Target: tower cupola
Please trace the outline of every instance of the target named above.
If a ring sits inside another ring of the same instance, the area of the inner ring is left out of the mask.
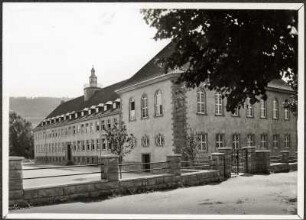
[[[98,85],[97,80],[97,75],[96,77],[95,72],[94,65],[91,70],[91,74],[89,78],[89,84],[85,84],[84,87],[84,101],[86,101],[90,99],[94,94],[94,93],[102,88],[100,87],[102,86]]]

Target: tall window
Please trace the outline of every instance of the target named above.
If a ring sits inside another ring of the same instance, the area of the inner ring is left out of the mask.
[[[290,118],[289,109],[288,108],[284,108],[284,118],[285,120],[289,120]]]
[[[290,148],[290,134],[285,134],[284,141],[284,147],[286,148]]]
[[[105,121],[103,119],[101,122],[101,130],[105,130]]]
[[[161,90],[157,90],[155,94],[154,100],[155,116],[159,116],[163,115],[163,111],[162,98],[162,94]]]
[[[164,136],[161,134],[159,134],[155,136],[155,145],[159,147],[165,146],[164,145],[164,141],[165,143]]]
[[[129,120],[131,121],[136,120],[136,115],[135,104],[135,100],[134,98],[130,98],[129,103]]]
[[[266,149],[268,148],[268,142],[267,137],[268,139],[267,134],[261,134],[260,137],[260,147]]]
[[[198,138],[199,150],[202,151],[207,152],[208,150],[208,138],[207,133],[200,133],[198,134]]]
[[[223,115],[223,102],[221,93],[216,93],[215,96],[215,114],[218,115]]]
[[[144,94],[141,99],[141,115],[142,119],[148,118],[148,98],[146,94]]]
[[[218,133],[220,134],[216,134],[216,148],[220,148],[224,147],[224,134],[222,134]]]
[[[100,146],[101,148],[100,144],[100,140],[98,139],[96,139],[96,150],[100,150]]]
[[[103,138],[102,141],[102,150],[106,150],[106,139]]]
[[[107,129],[110,129],[111,127],[111,119],[108,119],[107,122]]]
[[[232,114],[233,117],[239,117],[239,109],[237,106]]]
[[[265,100],[261,99],[260,102],[260,118],[267,118],[267,105]]]
[[[246,104],[246,117],[251,118],[255,117],[254,116],[254,110],[253,106],[250,102],[250,98],[248,98]]]
[[[233,134],[232,139],[232,143],[233,149],[237,149],[240,148],[240,135],[238,134]]]
[[[86,147],[87,151],[89,151],[91,146],[90,145],[90,141],[88,139],[86,142],[87,149]]]
[[[204,114],[206,114],[206,94],[203,88],[199,89],[198,88],[197,95],[197,113]]]
[[[279,117],[279,107],[278,100],[275,98],[273,101],[273,119],[278,119]]]
[[[100,129],[100,125],[99,121],[97,121],[95,122],[96,126],[96,131],[99,131]]]
[[[248,134],[247,137],[247,146],[255,146],[255,135],[253,134]]]
[[[277,134],[273,135],[273,147],[274,149],[278,149],[279,147],[279,136],[280,135]]]

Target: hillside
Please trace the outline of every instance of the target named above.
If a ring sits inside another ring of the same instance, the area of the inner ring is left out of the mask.
[[[37,97],[33,98],[29,97],[10,97],[9,103],[9,107],[10,111],[14,111],[23,117],[31,122],[33,126],[33,128],[43,119],[53,110],[60,104],[62,100],[66,101],[70,99],[69,98],[65,98],[43,97]]]

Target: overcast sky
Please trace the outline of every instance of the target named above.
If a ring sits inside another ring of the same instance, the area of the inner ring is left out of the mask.
[[[83,84],[88,83],[88,79],[92,65],[94,65],[98,78],[98,82],[105,86],[109,85],[130,77],[166,45],[170,41],[158,41],[152,40],[156,29],[150,28],[146,25],[138,8],[131,7],[126,4],[82,3],[4,3],[3,10],[3,62],[4,80],[9,86],[9,96],[32,96],[75,97],[83,94]]]

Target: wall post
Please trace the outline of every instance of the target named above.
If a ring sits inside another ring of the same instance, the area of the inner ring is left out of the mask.
[[[224,178],[224,172],[225,168],[224,163],[225,157],[224,153],[213,153],[211,154],[212,158],[212,165],[211,163],[212,169],[217,170],[219,171],[220,179],[221,180],[225,179]]]
[[[168,173],[172,174],[176,176],[180,176],[181,174],[181,155],[179,154],[175,154],[173,155],[168,155],[167,158],[168,169]]]
[[[264,174],[269,174],[270,172],[270,150],[256,150],[255,153],[256,162],[256,166],[255,169],[256,169],[255,173]]]
[[[290,152],[288,151],[283,150],[285,151],[280,151],[281,155],[281,163],[289,163],[289,156]]]
[[[232,161],[232,148],[228,147],[222,147],[224,148],[220,148],[217,150],[221,153],[224,153],[224,176],[225,178],[229,178],[231,177]]]
[[[256,147],[252,146],[247,146],[249,147],[244,147],[242,148],[244,152],[243,155],[245,156],[244,161],[245,159],[245,171],[243,172],[253,174],[256,172],[256,157],[255,153]]]
[[[115,155],[104,155],[100,157],[99,156],[98,161],[101,167],[101,179],[105,179],[111,182],[118,182],[119,180],[119,156]]]
[[[11,205],[18,204],[22,199],[23,201],[23,182],[22,163],[23,157],[17,157],[13,156],[15,157],[9,157],[9,205]]]

